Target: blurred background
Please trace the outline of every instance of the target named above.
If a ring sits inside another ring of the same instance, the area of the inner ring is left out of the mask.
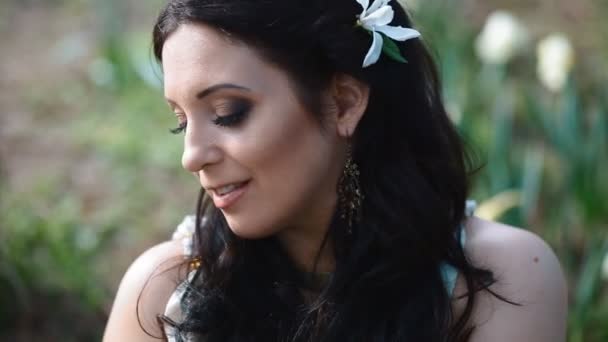
[[[146,248],[168,238],[183,216],[192,213],[198,185],[180,168],[181,138],[167,132],[176,122],[162,98],[159,71],[150,54],[150,30],[163,0],[106,0],[0,0],[0,244],[0,341],[99,341],[120,278],[132,260]],[[445,99],[450,115],[485,166],[478,175],[471,196],[479,202],[477,215],[530,229],[544,238],[558,254],[567,275],[570,292],[569,341],[608,341],[608,23],[608,0],[404,0],[406,5],[439,63],[444,81]]]

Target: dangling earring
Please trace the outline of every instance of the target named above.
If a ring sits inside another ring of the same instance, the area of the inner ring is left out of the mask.
[[[352,151],[350,143],[347,150],[347,160],[341,177],[338,184],[338,197],[340,214],[342,219],[345,220],[348,226],[349,233],[352,233],[352,229],[353,223],[358,222],[361,218],[361,208],[364,197],[361,191],[359,180],[360,173],[357,165],[352,158]]]

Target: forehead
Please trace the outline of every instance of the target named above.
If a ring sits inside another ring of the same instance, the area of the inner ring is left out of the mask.
[[[167,98],[176,99],[189,95],[193,92],[200,91],[202,87],[208,87],[218,83],[237,83],[243,86],[252,87],[258,87],[263,86],[269,75],[277,76],[277,71],[261,59],[253,50],[243,43],[229,40],[217,31],[207,26],[200,24],[182,24],[166,41],[163,47],[162,54],[165,94]]]

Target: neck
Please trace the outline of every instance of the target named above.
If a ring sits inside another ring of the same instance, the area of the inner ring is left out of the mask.
[[[331,245],[331,241],[326,241],[323,245],[323,236],[319,237],[314,237],[297,234],[286,234],[279,237],[280,243],[285,247],[288,254],[298,269],[308,273],[326,273],[333,272],[335,265],[335,261]]]
[[[307,207],[303,208],[291,221],[277,236],[278,240],[294,263],[301,271],[311,273],[324,273],[333,272],[335,268],[335,258],[331,240],[324,241],[333,218],[338,201],[336,187],[342,171],[342,163],[336,163],[332,169],[328,172],[329,176],[316,186],[317,192],[310,196]]]
[[[295,228],[286,229],[278,234],[277,238],[295,264],[301,271],[309,273],[326,273],[333,272],[335,265],[334,253],[331,240],[324,241],[326,235],[329,228],[334,209],[333,205],[325,210],[325,215],[317,216],[317,220],[309,220],[306,225]]]

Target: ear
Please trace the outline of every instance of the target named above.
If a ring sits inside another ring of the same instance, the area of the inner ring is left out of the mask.
[[[344,138],[348,138],[352,136],[359,122],[367,108],[369,96],[369,86],[351,76],[344,74],[338,74],[334,76],[330,89],[329,100],[329,104],[331,114],[336,123],[336,127],[338,135]]]

